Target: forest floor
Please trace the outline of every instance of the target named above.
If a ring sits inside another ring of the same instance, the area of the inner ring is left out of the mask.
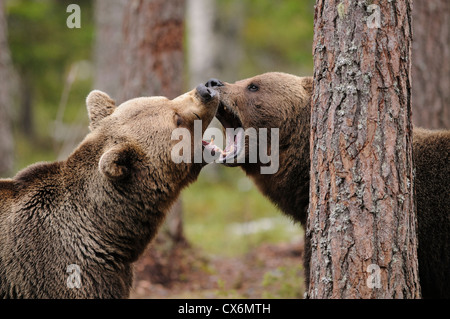
[[[144,257],[135,265],[135,280],[131,298],[170,299],[188,299],[251,298],[255,299],[264,298],[303,298],[304,288],[303,270],[302,268],[303,244],[302,240],[290,243],[262,244],[244,255],[232,257],[216,256],[208,256],[190,247],[183,247],[183,252],[175,260],[182,265],[175,270],[176,274],[171,280],[159,283],[152,282],[148,275],[149,270],[152,263],[151,257]]]

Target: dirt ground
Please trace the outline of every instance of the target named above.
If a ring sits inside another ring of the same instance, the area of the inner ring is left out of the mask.
[[[167,299],[172,298],[203,298],[207,299],[224,298],[251,298],[255,299],[264,298],[302,298],[304,289],[303,282],[303,273],[301,265],[303,252],[303,242],[271,244],[263,244],[244,256],[231,258],[212,256],[207,256],[195,250],[191,247],[184,247],[180,249],[181,253],[170,260],[164,265],[154,265],[150,256],[145,257],[135,265],[135,280],[131,298]],[[149,271],[160,273],[159,276],[149,275]],[[166,266],[175,263],[180,265],[174,268]],[[172,274],[164,273],[168,268],[172,268]],[[165,276],[165,280],[160,279]]]

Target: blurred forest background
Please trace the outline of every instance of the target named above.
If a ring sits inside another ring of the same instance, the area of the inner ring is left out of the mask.
[[[312,47],[315,0],[76,0],[0,0],[0,177],[11,177],[31,163],[65,159],[88,132],[88,118],[84,99],[92,89],[104,90],[119,103],[126,99],[143,95],[164,95],[172,98],[213,77],[230,82],[270,71],[282,71],[302,76],[313,75]],[[301,298],[303,294],[301,269],[302,231],[263,197],[240,170],[212,164],[202,171],[198,181],[183,192],[171,215],[176,217],[152,246],[153,251],[137,264],[137,280],[134,297],[202,297]],[[449,72],[449,0],[415,0],[414,4],[413,83],[413,114],[416,124],[430,128],[450,128]],[[172,53],[159,61],[171,61],[159,77],[166,77],[150,84],[143,78],[154,71],[147,65],[152,55],[139,52],[145,44],[151,43],[160,36]],[[81,28],[69,28],[66,23],[71,14],[67,9],[72,2],[80,6]],[[163,29],[168,26],[174,32],[165,34]],[[166,18],[170,23],[159,23]]]
[[[7,39],[13,68],[7,80],[13,93],[8,113],[13,120],[15,155],[13,173],[33,162],[43,160],[53,160],[67,156],[87,132],[87,115],[85,109],[85,98],[91,89],[103,89],[115,99],[119,98],[115,81],[120,78],[118,65],[103,65],[104,56],[96,55],[96,50],[106,55],[110,54],[104,47],[118,38],[113,34],[122,32],[122,20],[110,11],[114,6],[124,6],[127,1],[51,0],[2,0],[7,22]],[[314,1],[258,1],[211,0],[204,1],[203,12],[186,13],[184,44],[184,58],[183,91],[187,91],[214,76],[226,81],[234,81],[263,72],[276,70],[308,75],[312,73],[312,56],[311,52],[313,11]],[[71,12],[65,12],[70,3],[77,3],[81,9],[81,28],[70,29],[65,24]],[[211,35],[207,40],[200,39],[199,47],[192,47],[197,37],[189,31],[196,27],[195,23],[204,23],[198,19],[205,19]],[[99,68],[106,69],[108,78],[100,84],[96,83]],[[107,38],[98,38],[98,31],[105,23],[109,23]],[[200,72],[191,68],[201,68]],[[97,6],[101,12],[95,12]],[[103,18],[102,13],[108,17]]]

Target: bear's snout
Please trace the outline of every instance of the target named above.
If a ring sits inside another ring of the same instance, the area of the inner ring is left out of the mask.
[[[197,87],[196,89],[198,94],[202,100],[203,103],[208,102],[212,99],[217,95],[217,92],[214,90],[210,88],[208,88],[204,85],[202,84],[198,86]]]
[[[205,86],[211,88],[223,86],[225,85],[219,80],[214,78],[209,79],[206,83]]]

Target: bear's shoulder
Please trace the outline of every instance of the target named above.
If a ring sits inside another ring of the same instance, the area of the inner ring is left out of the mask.
[[[53,184],[59,184],[62,175],[61,172],[61,162],[39,162],[29,166],[21,171],[14,177],[12,181],[13,185],[10,187],[13,187],[15,191],[23,191],[26,189],[34,189],[39,188],[46,185]]]
[[[450,130],[433,130],[417,127],[415,127],[413,131],[414,140],[418,142],[419,143],[421,142],[434,140],[446,144],[450,142]]]
[[[414,128],[413,139],[413,151],[416,160],[423,160],[429,157],[432,162],[436,163],[436,159],[442,159],[448,167],[448,162],[450,155],[450,130],[431,130],[420,128]]]
[[[15,190],[14,183],[12,179],[4,179],[0,180],[0,216],[10,204],[15,195]]]

